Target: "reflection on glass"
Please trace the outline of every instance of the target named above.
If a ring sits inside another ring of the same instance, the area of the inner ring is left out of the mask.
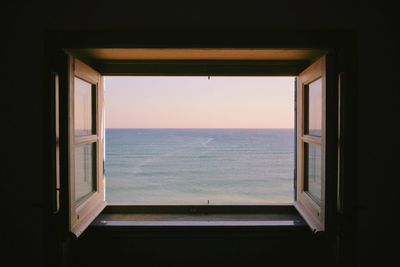
[[[95,143],[90,144],[78,145],[75,149],[75,201],[79,201],[90,194],[96,190],[96,175],[95,168],[96,164],[95,155]]]
[[[96,119],[92,115],[93,111],[93,107],[95,107],[95,103],[91,103],[93,102],[92,88],[92,84],[75,77],[74,80],[74,86],[75,90],[74,99],[75,128],[75,136],[79,136],[88,135],[94,134],[93,120]]]
[[[305,87],[305,97],[306,105],[305,111],[307,112],[306,117],[306,131],[305,133],[310,135],[317,136],[321,136],[322,122],[322,78],[314,81]]]
[[[321,202],[321,147],[318,145],[305,143],[304,149],[305,153],[305,160],[306,160],[304,168],[304,191],[307,191],[311,196],[311,197],[319,203]]]

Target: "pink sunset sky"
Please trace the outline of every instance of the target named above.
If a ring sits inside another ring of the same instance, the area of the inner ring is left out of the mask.
[[[105,82],[106,128],[294,128],[294,77],[209,77],[205,76],[199,77],[149,77],[107,76]]]

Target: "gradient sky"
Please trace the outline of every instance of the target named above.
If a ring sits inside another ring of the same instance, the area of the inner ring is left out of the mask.
[[[294,77],[209,77],[153,77],[139,77],[107,76],[105,82],[106,128],[294,128]]]

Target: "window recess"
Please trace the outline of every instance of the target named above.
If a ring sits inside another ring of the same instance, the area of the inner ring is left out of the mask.
[[[314,232],[325,231],[325,186],[326,120],[326,69],[325,50],[304,50],[286,49],[286,53],[279,54],[275,48],[263,55],[263,49],[256,50],[257,55],[249,56],[251,49],[238,49],[231,55],[244,55],[239,58],[229,58],[229,53],[224,55],[221,49],[210,50],[216,58],[211,58],[206,49],[194,58],[194,51],[179,51],[187,57],[177,60],[171,60],[177,54],[172,53],[169,58],[159,58],[167,49],[158,49],[154,55],[150,49],[145,49],[145,53],[134,49],[126,49],[126,55],[121,58],[113,58],[117,55],[113,49],[105,49],[100,52],[95,49],[77,49],[68,51],[68,135],[61,133],[61,136],[68,136],[68,149],[59,153],[68,153],[68,213],[69,231],[78,237],[106,207],[104,195],[104,130],[103,75],[234,75],[264,76],[285,75],[297,76],[296,107],[296,176],[293,180],[296,184],[296,197],[294,206]],[[254,59],[263,56],[259,61]]]

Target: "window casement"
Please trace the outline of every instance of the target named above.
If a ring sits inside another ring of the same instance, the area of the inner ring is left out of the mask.
[[[325,145],[325,108],[326,86],[325,63],[325,57],[322,57],[298,75],[296,107],[297,109],[296,115],[297,127],[296,131],[297,149],[297,163],[296,161],[297,176],[296,195],[295,206],[312,229],[317,232],[325,229],[324,225],[325,211],[325,154],[326,150]]]
[[[327,147],[326,146],[326,60],[325,51],[318,50],[306,61],[287,59],[285,61],[265,58],[259,61],[227,60],[218,61],[212,60],[168,61],[164,60],[144,62],[142,58],[136,62],[132,58],[124,61],[122,57],[117,60],[100,58],[96,61],[96,55],[91,58],[89,52],[85,57],[79,49],[75,51],[67,51],[68,65],[68,87],[68,124],[68,149],[59,153],[67,153],[68,163],[68,215],[69,231],[78,237],[101,212],[106,206],[105,196],[104,157],[104,132],[103,75],[172,75],[244,75],[263,76],[284,75],[297,76],[296,97],[296,163],[296,176],[293,180],[296,188],[296,196],[293,205],[314,232],[326,231],[326,196],[326,177],[325,172]],[[268,55],[275,55],[271,48]],[[90,62],[90,66],[82,61],[80,59]],[[146,70],[140,72],[142,65]],[[242,53],[239,48],[236,54]],[[65,197],[60,200],[65,202]],[[332,167],[336,163],[330,163]]]
[[[69,56],[69,230],[78,237],[83,231],[104,208],[106,205],[104,195],[104,180],[103,167],[104,161],[103,157],[104,143],[103,89],[102,76],[89,66],[75,58]]]

